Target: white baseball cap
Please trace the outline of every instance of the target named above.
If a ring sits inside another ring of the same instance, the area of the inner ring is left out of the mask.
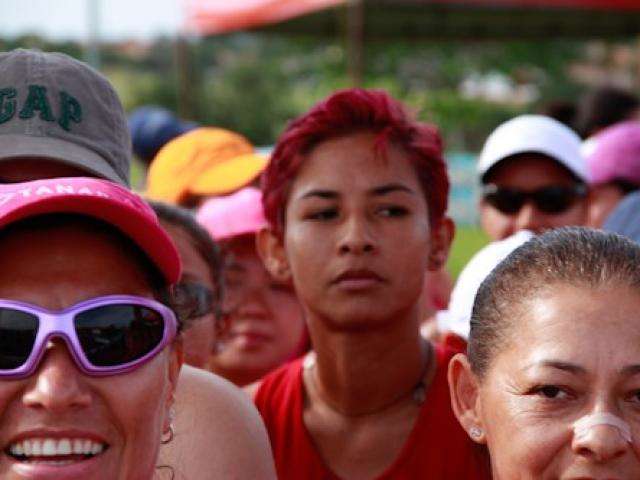
[[[533,237],[533,232],[522,230],[507,238],[491,243],[476,253],[467,264],[459,275],[451,295],[449,305],[447,310],[437,312],[436,319],[438,330],[442,332],[452,332],[466,339],[469,337],[471,315],[477,291],[484,280],[499,263],[518,247]]]
[[[588,174],[585,160],[581,152],[581,140],[575,132],[565,125],[549,117],[541,115],[531,115],[527,114],[516,117],[498,126],[487,139],[480,154],[477,168],[481,180],[490,169],[503,160],[517,154],[534,152],[545,155],[555,160],[584,182],[588,182]]]

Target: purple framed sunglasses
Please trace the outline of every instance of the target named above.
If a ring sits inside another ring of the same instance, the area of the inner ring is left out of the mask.
[[[0,299],[0,378],[11,379],[25,378],[33,374],[44,354],[49,340],[58,337],[65,341],[79,370],[90,376],[104,376],[126,373],[140,366],[155,356],[174,339],[177,331],[177,320],[172,310],[157,301],[144,297],[124,295],[109,295],[95,298],[81,302],[61,311],[52,311],[26,303]]]

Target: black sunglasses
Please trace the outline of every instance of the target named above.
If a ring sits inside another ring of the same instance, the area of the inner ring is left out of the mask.
[[[200,283],[196,282],[179,282],[174,287],[172,299],[172,306],[180,319],[187,321],[195,319],[213,312],[217,318],[219,315],[219,301],[216,297],[216,295],[211,289]]]
[[[515,188],[503,187],[493,184],[488,184],[483,186],[483,199],[489,204],[501,212],[507,214],[511,215],[519,212],[525,203],[530,200],[540,212],[548,214],[559,214],[564,212],[570,208],[578,198],[582,198],[586,196],[587,192],[587,187],[583,184],[578,184],[571,186],[556,185],[544,187],[534,190],[528,191]]]

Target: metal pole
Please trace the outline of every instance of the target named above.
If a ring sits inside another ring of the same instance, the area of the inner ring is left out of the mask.
[[[177,88],[177,113],[182,118],[192,119],[195,117],[194,100],[194,92],[197,88],[195,76],[192,73],[188,40],[183,36],[178,34],[175,39],[175,61]]]
[[[347,7],[347,42],[348,64],[348,70],[352,85],[357,87],[362,85],[364,66],[364,0],[349,0]]]
[[[99,70],[101,62],[100,53],[100,9],[99,0],[87,0],[87,15],[88,37],[87,46],[85,50],[85,56],[84,60],[89,64]]]

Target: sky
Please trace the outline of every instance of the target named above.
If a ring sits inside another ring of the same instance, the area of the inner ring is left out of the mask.
[[[90,24],[90,4],[94,3],[97,7],[99,22],[99,38],[103,40],[148,39],[158,35],[170,35],[178,31],[183,22],[182,0],[0,0],[3,13],[0,17],[0,37],[13,37],[29,33],[36,33],[51,39],[60,40],[85,40],[89,38]]]

